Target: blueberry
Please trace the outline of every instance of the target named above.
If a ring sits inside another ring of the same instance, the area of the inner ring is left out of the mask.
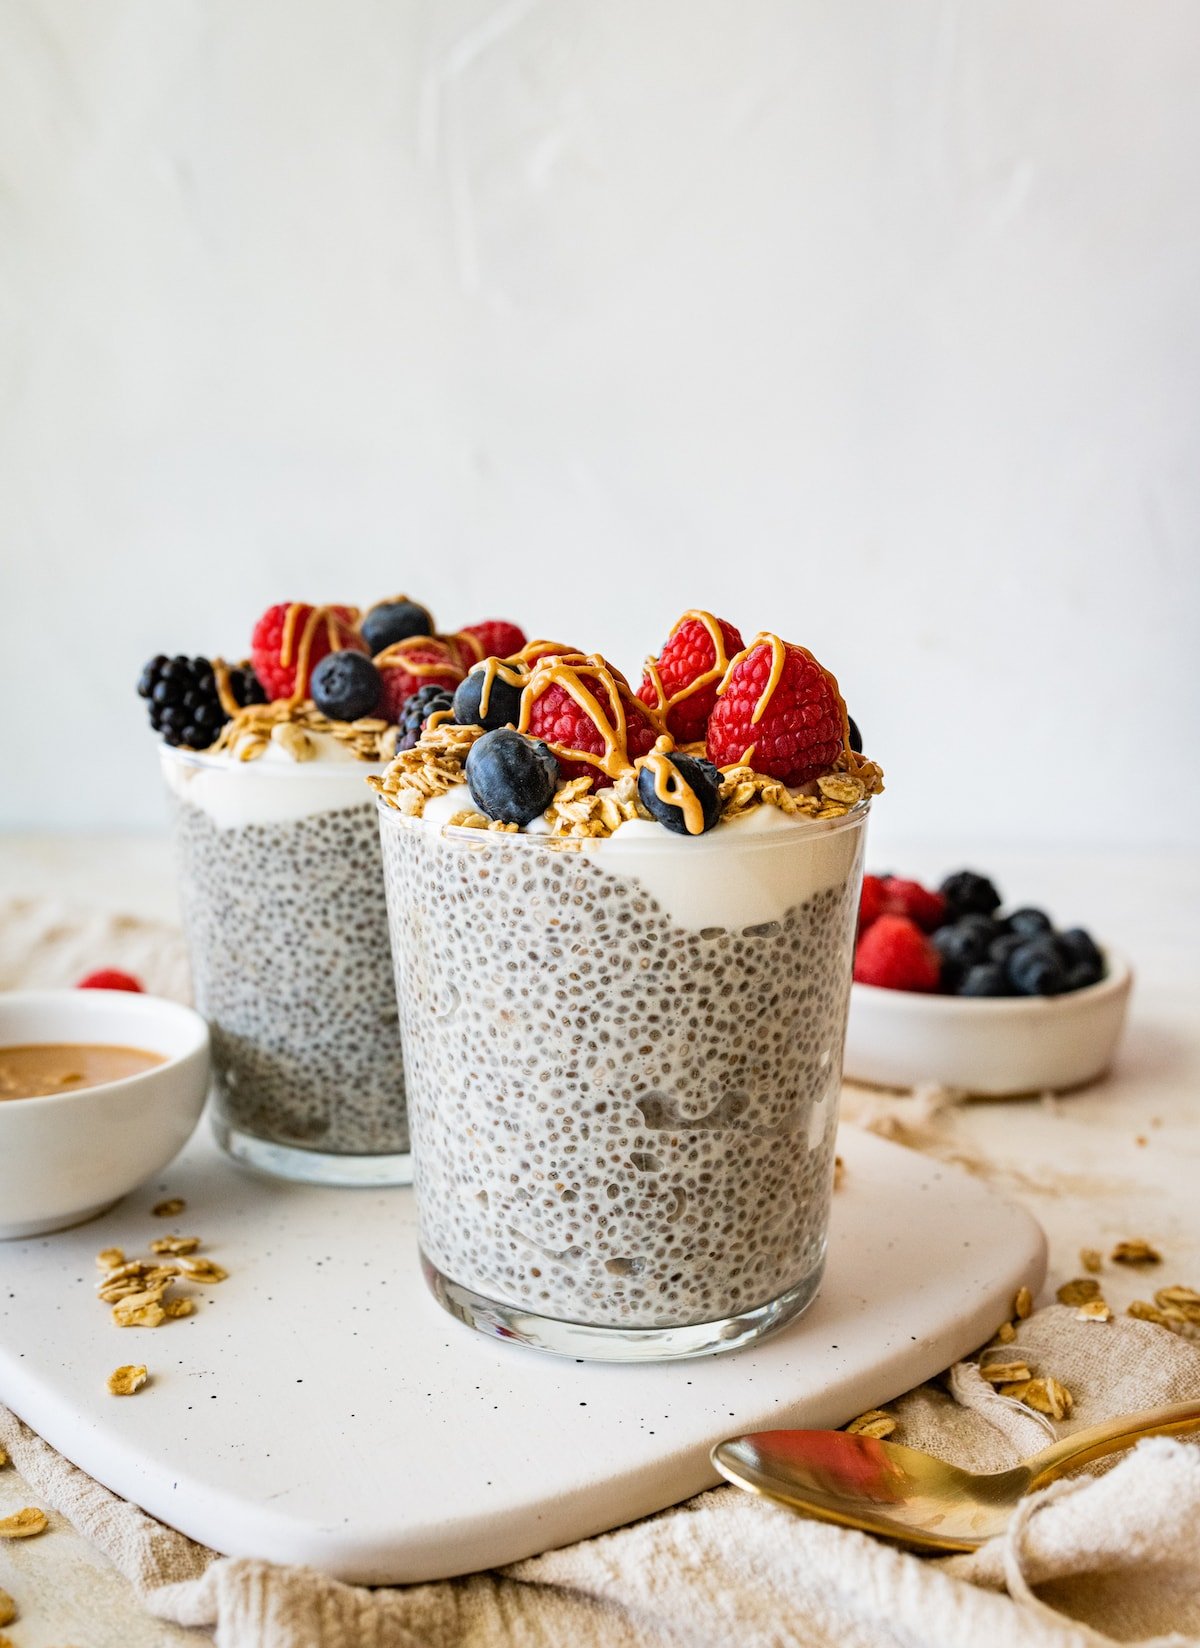
[[[1104,961],[1102,953],[1088,932],[1080,928],[1074,928],[1063,931],[1056,936],[1060,952],[1069,963],[1088,963],[1096,969],[1096,977],[1102,976],[1104,969]]]
[[[1062,990],[1066,993],[1089,987],[1099,982],[1104,975],[1102,965],[1098,967],[1090,962],[1075,962],[1067,964]]]
[[[397,752],[415,747],[429,718],[438,711],[452,712],[453,702],[451,693],[443,687],[432,683],[418,689],[404,702],[399,721],[399,734],[396,745]]]
[[[1004,968],[1014,952],[1027,941],[1019,934],[1008,932],[993,938],[988,950],[988,960]]]
[[[380,675],[372,661],[357,651],[347,650],[327,654],[316,666],[311,674],[310,695],[319,712],[335,720],[353,721],[373,713],[378,704],[382,688]]]
[[[986,962],[969,967],[957,988],[957,994],[970,997],[996,997],[1011,994],[1010,987],[1003,968],[994,962]]]
[[[1053,932],[1053,925],[1048,916],[1041,909],[1027,907],[1019,909],[1007,917],[1006,926],[1009,932],[1027,938],[1032,938]]]
[[[1065,970],[1052,939],[1043,936],[1030,939],[1020,945],[1010,957],[1007,966],[1007,975],[1014,989],[1020,994],[1048,996],[1060,993],[1065,985]]]
[[[510,729],[500,729],[486,733],[473,744],[465,765],[465,775],[472,798],[481,812],[493,819],[524,826],[545,812],[553,799],[560,778],[556,759],[546,744]]]
[[[863,743],[861,731],[853,717],[848,716],[849,742],[851,749],[857,753],[862,753]]]
[[[937,929],[931,936],[931,940],[947,964],[963,971],[988,959],[990,946],[996,936],[993,923],[987,918],[976,915],[965,917]]]
[[[433,635],[433,618],[429,611],[418,603],[406,599],[378,604],[368,612],[361,623],[361,632],[372,654],[376,655],[390,645],[413,636]]]
[[[462,726],[481,726],[493,730],[510,725],[515,726],[520,718],[521,700],[521,689],[511,684],[497,673],[492,676],[488,689],[486,713],[481,713],[481,704],[485,684],[488,680],[487,665],[482,665],[471,671],[457,687],[452,700],[455,721]]]
[[[674,775],[667,773],[667,787],[675,788],[679,780],[691,790],[700,804],[702,819],[702,832],[709,830],[718,822],[720,814],[719,792],[722,776],[713,764],[702,758],[676,753],[667,758],[668,767],[674,769]],[[640,769],[638,784],[639,799],[655,819],[675,833],[689,834],[683,806],[675,801],[661,799],[657,793],[655,774],[648,765]]]
[[[1001,899],[992,882],[985,877],[969,870],[965,870],[948,876],[939,889],[947,901],[953,916],[974,913],[989,915],[999,907]]]

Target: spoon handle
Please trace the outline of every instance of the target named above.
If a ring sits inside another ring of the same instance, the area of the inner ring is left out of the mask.
[[[1061,1474],[1063,1470],[1123,1449],[1148,1436],[1182,1434],[1200,1430],[1200,1401],[1191,1401],[1119,1416],[1062,1438],[1026,1462],[1026,1468],[1030,1473],[1030,1489],[1036,1489]]]

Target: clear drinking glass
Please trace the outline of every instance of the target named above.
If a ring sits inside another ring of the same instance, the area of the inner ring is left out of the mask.
[[[867,805],[837,820],[726,827],[692,840],[646,824],[598,844],[451,827],[403,816],[380,801],[380,825],[413,1134],[422,1261],[431,1291],[452,1314],[483,1331],[582,1359],[655,1360],[737,1348],[797,1315],[815,1296],[824,1266],[838,1104]]]
[[[401,1054],[374,807],[364,776],[375,769],[357,761],[234,762],[163,746],[185,928],[197,1006],[211,1024],[213,1060],[213,1126],[219,1143],[233,1158],[273,1175],[316,1183],[373,1186],[410,1183],[412,1174]]]

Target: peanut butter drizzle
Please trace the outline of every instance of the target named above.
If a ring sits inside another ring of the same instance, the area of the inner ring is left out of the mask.
[[[574,700],[593,723],[605,746],[600,753],[567,748],[559,752],[564,759],[581,761],[616,779],[631,770],[628,752],[625,707],[618,688],[618,681],[627,686],[623,678],[599,655],[571,654],[547,658],[536,666],[523,692],[518,732],[528,733],[533,704],[552,686],[558,686]],[[583,676],[593,676],[596,683],[607,692],[615,711],[611,715],[602,707],[598,697],[585,683]]]
[[[655,796],[664,804],[678,807],[682,813],[687,832],[692,835],[704,833],[704,820],[703,807],[693,788],[678,768],[669,759],[668,749],[659,747],[669,743],[669,739],[663,737],[648,755],[639,759],[634,765],[638,770],[647,769],[653,774]]]
[[[751,717],[752,724],[756,725],[761,719],[779,685],[786,661],[786,644],[777,636],[769,632],[759,632],[747,646],[730,661],[717,691],[718,698],[724,694],[733,670],[761,645],[769,645],[771,649],[771,667],[768,678]],[[867,764],[865,759],[850,747],[848,712],[836,678],[808,649],[796,643],[790,644],[821,671],[835,698],[840,715],[842,744],[847,770],[856,776]],[[753,742],[742,755],[738,764],[748,764],[756,746]]]
[[[531,672],[528,667],[511,663],[496,657],[490,657],[475,664],[468,673],[482,673],[484,678],[480,699],[479,714],[485,718],[489,710],[491,692],[496,678],[503,679],[508,685],[522,691],[527,683]]]
[[[714,615],[701,609],[690,609],[682,615],[673,627],[664,646],[690,621],[698,621],[705,627],[714,648],[714,664],[689,684],[670,697],[666,694],[656,658],[652,656],[646,659],[645,669],[653,684],[657,699],[656,710],[665,717],[669,710],[711,684],[722,680],[730,664],[720,623]]]
[[[580,656],[572,648],[557,642],[542,638],[527,642],[525,646],[509,657],[506,661],[515,665],[526,665],[531,669],[542,658],[549,655]]]
[[[463,671],[444,638],[425,636],[413,636],[395,642],[374,657],[373,661],[377,669],[403,668],[417,678],[443,674],[448,670],[457,671],[461,680]],[[439,649],[444,656],[440,659],[415,659],[410,656],[413,651],[426,651]]]
[[[223,659],[217,657],[212,660],[212,669],[219,702],[226,715],[232,718],[238,714],[241,708],[234,696],[230,682],[230,668]],[[243,660],[238,667],[246,669],[251,667],[248,660]]]
[[[311,652],[318,629],[324,622],[328,651],[339,650],[338,626],[340,619],[332,606],[316,606],[311,609],[297,643],[296,634],[300,612],[305,603],[293,603],[289,605],[285,618],[280,647],[280,665],[285,668],[295,664],[295,689],[287,701],[296,705],[307,699]],[[350,622],[357,618],[357,609],[344,609],[351,615]]]

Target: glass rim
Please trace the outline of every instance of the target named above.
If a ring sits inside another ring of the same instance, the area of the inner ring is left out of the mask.
[[[282,763],[253,760],[243,762],[227,758],[226,754],[214,755],[208,751],[197,751],[181,746],[175,746],[159,741],[159,759],[214,772],[248,774],[256,778],[293,780],[300,777],[326,783],[333,778],[355,777],[366,785],[366,779],[385,770],[389,762],[385,760],[370,762],[354,758],[323,763],[319,758],[311,761]]]
[[[764,831],[734,827],[722,833],[716,828],[699,836],[689,836],[661,827],[661,838],[638,837],[635,850],[662,854],[686,846],[689,851],[725,851],[735,844],[739,850],[766,850],[788,842],[809,844],[849,830],[861,828],[866,822],[873,798],[866,796],[846,813],[833,819],[789,818],[786,825]],[[522,843],[522,852],[540,846],[553,851],[597,851],[612,841],[612,837],[558,837],[540,833],[491,831],[461,825],[437,824],[418,816],[402,813],[376,792],[375,799],[381,819],[389,819],[395,826],[416,829],[462,845],[479,847],[486,843]]]

